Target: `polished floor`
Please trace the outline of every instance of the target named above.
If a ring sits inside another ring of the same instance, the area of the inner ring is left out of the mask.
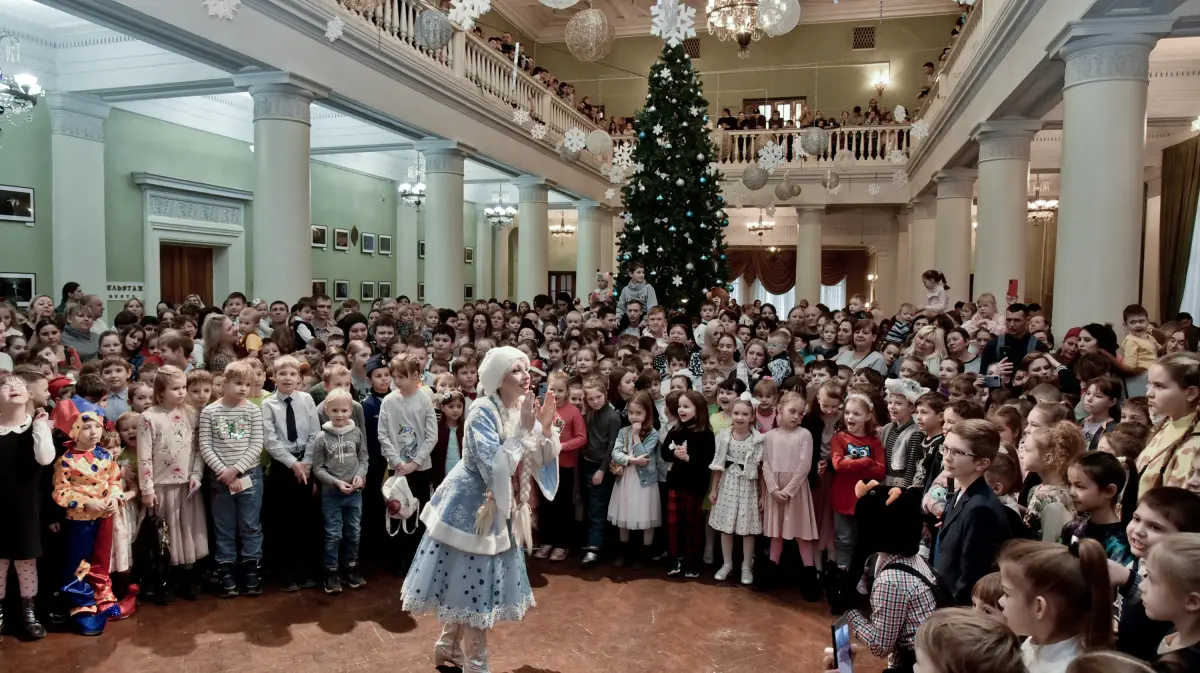
[[[501,625],[491,636],[491,669],[497,673],[654,673],[819,672],[823,649],[829,645],[831,618],[825,603],[805,603],[793,589],[765,595],[729,582],[718,585],[710,577],[684,582],[665,579],[660,570],[630,571],[602,566],[585,571],[572,559],[560,565],[534,560],[529,572],[538,603],[522,623]],[[170,607],[144,606],[129,620],[113,623],[99,639],[54,632],[38,643],[25,643],[8,636],[0,644],[0,671],[6,673],[84,671],[196,673],[277,671],[289,673],[356,671],[433,672],[431,649],[440,629],[433,616],[413,616],[399,609],[400,580],[376,574],[365,588],[330,598],[317,589],[287,595],[272,589],[261,597],[226,600],[207,597],[196,603],[178,601]],[[865,656],[854,667],[859,673],[882,671],[882,663]]]

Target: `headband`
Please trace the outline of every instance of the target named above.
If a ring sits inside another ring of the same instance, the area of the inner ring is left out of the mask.
[[[874,412],[874,407],[873,403],[869,397],[861,393],[852,393],[847,396],[846,400],[847,404],[851,400],[859,400],[866,404],[870,411]]]
[[[750,403],[753,409],[757,410],[758,406],[760,405],[760,401],[755,397],[751,395],[750,391],[743,391],[739,397],[739,399]]]

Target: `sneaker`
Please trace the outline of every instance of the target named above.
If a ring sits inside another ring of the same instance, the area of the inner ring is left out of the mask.
[[[366,585],[366,581],[361,574],[359,564],[356,560],[346,563],[346,585],[353,589],[358,589]]]
[[[597,563],[599,558],[597,552],[589,550],[585,554],[582,560],[582,565],[585,567],[589,567],[593,566]]]
[[[218,595],[223,598],[232,598],[238,596],[238,588],[236,580],[234,576],[232,563],[223,563],[218,566],[217,573]]]
[[[706,549],[703,554],[702,558],[702,562],[706,565],[711,565],[715,564],[714,550],[710,549]]]
[[[547,559],[553,550],[553,547],[550,545],[542,545],[534,552],[533,557],[537,559]]]
[[[242,576],[246,596],[256,596],[261,594],[263,590],[260,573],[259,561],[255,559],[250,559],[242,562]]]
[[[664,559],[668,556],[668,551],[662,550],[652,556],[652,560],[656,562]]]
[[[752,585],[754,580],[752,568],[748,566],[743,566],[741,570],[741,583],[744,585]]]
[[[680,560],[676,559],[676,560],[671,561],[669,567],[667,571],[667,576],[679,576],[682,572],[682,564]]]
[[[552,562],[561,562],[565,560],[568,555],[568,550],[564,548],[554,548],[548,559]]]
[[[310,589],[314,588],[319,585],[317,579],[311,576],[305,576],[300,582],[300,589]]]
[[[714,579],[717,581],[722,581],[726,580],[731,573],[733,569],[731,565],[722,565],[714,575]]]
[[[699,577],[700,575],[699,571],[695,568],[689,567],[684,572],[684,577],[688,579],[694,579]]]
[[[283,581],[280,587],[281,591],[289,593],[295,592],[301,589],[300,583],[295,578],[290,578]]]
[[[324,593],[331,595],[340,594],[342,591],[341,581],[338,572],[336,568],[326,569],[326,575],[324,585]]]

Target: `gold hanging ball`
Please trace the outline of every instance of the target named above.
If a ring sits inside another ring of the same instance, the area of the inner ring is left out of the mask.
[[[615,32],[611,23],[603,12],[594,8],[589,8],[578,13],[570,19],[565,29],[565,39],[569,52],[581,61],[594,62],[606,56],[612,48]]]

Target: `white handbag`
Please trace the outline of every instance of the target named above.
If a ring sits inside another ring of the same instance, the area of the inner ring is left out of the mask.
[[[416,523],[410,531],[407,524],[408,520],[418,518],[420,513],[420,503],[413,494],[404,476],[393,475],[386,480],[382,487],[382,492],[385,503],[385,528],[389,536],[394,537],[401,529],[407,534],[412,534],[418,529]],[[400,526],[393,530],[392,522],[395,518],[400,520]]]

